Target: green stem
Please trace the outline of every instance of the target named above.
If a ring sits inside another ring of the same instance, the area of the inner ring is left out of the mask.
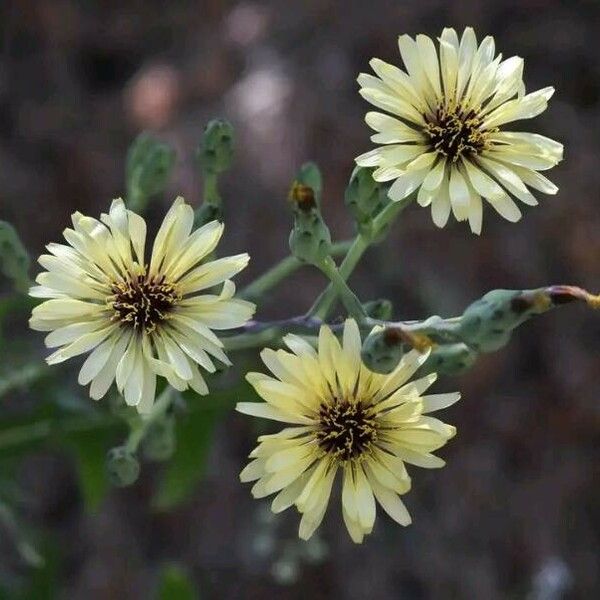
[[[135,453],[140,445],[152,424],[158,419],[163,416],[171,405],[173,398],[174,389],[168,385],[155,402],[149,414],[145,415],[135,422],[126,443],[126,447],[131,453]]]
[[[79,433],[104,427],[109,427],[114,425],[118,422],[114,417],[106,416],[90,418],[88,415],[84,417],[75,417],[64,419],[59,423],[51,419],[47,419],[32,423],[10,428],[0,432],[0,451],[6,451],[7,449],[17,447],[24,444],[28,444],[48,438],[54,433],[59,434]]]
[[[387,205],[378,216],[373,219],[370,235],[360,234],[356,237],[339,268],[339,273],[344,280],[347,280],[360,260],[362,256],[367,249],[393,220],[412,200],[412,195],[407,198],[399,202],[394,202]],[[330,284],[322,294],[317,299],[308,312],[308,316],[315,316],[325,320],[337,298],[337,292],[333,284]]]
[[[130,186],[127,191],[126,198],[127,208],[139,214],[143,213],[146,207],[148,200],[141,192],[137,186]]]
[[[243,350],[268,346],[281,347],[281,337],[288,333],[293,333],[307,339],[316,338],[316,334],[323,322],[317,318],[303,316],[284,320],[267,322],[251,321],[243,328],[245,332],[222,338],[225,351],[232,351]],[[376,324],[386,327],[396,327],[413,334],[433,335],[446,342],[462,341],[456,336],[456,328],[462,317],[455,317],[444,319],[434,316],[422,321],[382,321],[365,317],[359,320],[359,326],[366,336]],[[337,332],[343,328],[343,323],[330,324],[331,329]]]
[[[360,301],[347,284],[344,277],[340,273],[332,258],[329,256],[317,265],[330,280],[336,294],[341,300],[350,316],[361,322],[366,318],[366,313]]]
[[[40,378],[48,372],[47,364],[43,363],[37,362],[32,364],[26,365],[22,368],[11,373],[1,379],[0,380],[0,398],[8,392],[16,388],[23,388],[31,384]]]
[[[206,172],[203,181],[203,198],[205,202],[214,206],[220,206],[222,200],[218,188],[218,173]]]
[[[255,333],[244,333],[224,338],[222,339],[225,351],[242,350],[263,346],[280,336],[282,331],[280,327],[274,326]]]
[[[275,265],[247,286],[240,292],[239,296],[245,299],[254,300],[258,299],[268,291],[293,273],[299,268],[305,264],[293,256],[288,256]],[[336,256],[348,252],[352,244],[352,240],[348,240],[332,244],[331,255]]]

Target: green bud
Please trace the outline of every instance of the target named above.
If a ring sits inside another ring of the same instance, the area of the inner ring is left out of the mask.
[[[5,276],[13,281],[15,289],[20,292],[26,293],[30,285],[28,273],[30,262],[30,257],[14,227],[9,223],[4,221],[0,221],[0,270]]]
[[[437,346],[431,353],[427,361],[419,371],[417,377],[433,372],[440,374],[455,375],[459,374],[469,369],[475,362],[477,358],[477,352],[470,348],[465,343],[456,343]]]
[[[215,204],[207,202],[203,202],[199,208],[195,210],[194,217],[194,228],[198,228],[214,220],[222,221],[223,219],[222,209],[220,204]]]
[[[128,202],[130,209],[143,212],[149,198],[164,191],[175,162],[175,151],[168,145],[155,139],[149,134],[145,132],[138,136],[129,148],[126,165],[126,178]]]
[[[318,207],[320,208],[321,204],[322,190],[322,176],[319,168],[314,162],[308,162],[302,165],[296,177],[297,182],[311,189]]]
[[[378,373],[385,374],[389,373],[394,370],[400,361],[404,353],[403,335],[398,328],[388,327],[389,328],[375,330],[366,338],[363,344],[361,353],[364,364],[371,370]]]
[[[347,187],[345,191],[345,203],[355,220],[361,233],[370,234],[372,221],[390,201],[387,192],[387,186],[375,181],[372,176],[373,169],[356,166],[354,169]]]
[[[386,299],[379,299],[370,301],[363,304],[364,309],[368,317],[381,321],[387,321],[391,319],[393,312],[393,306],[390,300]]]
[[[229,169],[233,160],[234,146],[234,133],[233,126],[227,121],[223,119],[213,119],[206,126],[200,143],[197,150],[197,158],[204,176],[208,174],[217,175]]]
[[[318,264],[331,254],[331,238],[329,230],[322,217],[314,195],[314,190],[308,186],[295,181],[290,191],[289,197],[293,205],[294,223],[289,240],[290,250],[295,257],[302,261],[313,264]]]
[[[143,448],[144,456],[150,460],[160,462],[168,460],[174,453],[176,446],[175,419],[173,415],[169,414],[163,418],[153,423],[146,433],[143,443]]]
[[[493,352],[507,344],[510,339],[511,333],[515,328],[533,316],[548,309],[551,303],[550,299],[542,291],[498,290],[493,290],[469,306],[463,314],[458,329],[459,336],[471,347],[480,352]]]
[[[139,462],[133,453],[124,446],[112,448],[108,451],[106,459],[106,468],[109,479],[113,485],[120,487],[125,487],[133,484],[138,479],[140,471],[140,466]]]

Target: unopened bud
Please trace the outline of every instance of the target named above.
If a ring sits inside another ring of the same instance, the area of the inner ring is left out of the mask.
[[[393,327],[389,327],[384,329],[379,328],[373,331],[365,340],[363,344],[361,353],[364,364],[371,370],[378,373],[385,374],[389,373],[394,370],[400,361],[404,353],[404,341],[402,332],[397,328]]]
[[[535,291],[527,292],[512,290],[493,290],[469,306],[463,313],[458,330],[459,336],[471,347],[480,352],[493,352],[507,344],[513,329],[534,315],[549,309],[551,303],[547,295]]]
[[[311,189],[317,206],[321,207],[322,185],[322,176],[319,167],[313,162],[307,162],[302,165],[296,177],[296,182]]]
[[[455,375],[459,374],[469,369],[475,362],[477,358],[477,352],[473,350],[463,343],[456,343],[454,344],[447,344],[438,346],[433,349],[428,359],[418,372],[417,377],[433,372],[440,374]]]
[[[126,170],[127,193],[130,209],[140,211],[145,208],[148,198],[164,191],[175,161],[175,151],[168,145],[157,140],[147,133],[141,133],[130,147],[127,157]]]
[[[207,202],[203,202],[199,208],[194,211],[194,229],[198,228],[214,220],[221,221],[223,220],[223,212],[220,204],[215,204]]]
[[[204,175],[211,174],[219,174],[229,169],[233,160],[234,148],[234,133],[233,126],[227,121],[223,119],[213,119],[206,126],[201,141],[197,150],[197,157]]]
[[[386,299],[378,299],[364,303],[363,306],[366,313],[370,318],[382,321],[386,321],[392,318],[393,310],[393,306],[390,300]]]
[[[345,204],[353,216],[361,232],[369,233],[372,221],[390,201],[388,196],[386,187],[373,179],[372,174],[372,169],[361,167],[355,167],[345,191]]]
[[[133,484],[138,479],[140,471],[140,465],[135,455],[124,446],[112,448],[108,451],[106,459],[106,467],[108,476],[112,484],[119,487],[125,487]]]
[[[300,260],[313,264],[318,264],[331,253],[331,238],[329,230],[322,217],[315,198],[314,189],[295,180],[289,194],[289,198],[293,205],[294,223],[289,240],[290,249],[293,255]]]

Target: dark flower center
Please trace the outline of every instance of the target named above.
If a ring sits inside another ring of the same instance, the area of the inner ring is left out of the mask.
[[[375,420],[370,416],[361,402],[353,403],[335,399],[332,404],[322,404],[319,411],[320,428],[317,432],[317,441],[322,450],[333,455],[343,462],[360,457],[368,450],[377,437],[377,433]]]
[[[108,303],[114,311],[113,320],[118,320],[125,325],[130,325],[137,329],[144,330],[148,333],[152,332],[160,321],[169,318],[169,313],[180,298],[173,285],[164,282],[164,277],[150,280],[144,275],[140,275],[130,281],[113,283],[112,288],[114,295]]]
[[[454,162],[462,156],[478,155],[486,146],[486,139],[489,132],[481,130],[482,119],[478,117],[476,111],[472,109],[465,113],[461,106],[453,108],[443,104],[438,107],[433,117],[425,115],[426,125],[424,131],[429,136],[431,148]]]

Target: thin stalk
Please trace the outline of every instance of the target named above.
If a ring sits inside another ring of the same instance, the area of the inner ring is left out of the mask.
[[[386,206],[378,216],[373,219],[371,233],[369,236],[362,234],[357,235],[346,255],[339,268],[339,273],[344,280],[348,279],[364,253],[368,248],[378,237],[382,232],[393,220],[412,200],[412,195],[408,198],[399,202],[393,202]],[[307,314],[310,316],[315,316],[325,320],[337,298],[337,291],[331,283],[322,294],[317,299]]]
[[[155,402],[149,414],[144,416],[133,426],[126,443],[126,447],[130,452],[135,453],[148,431],[150,427],[158,418],[162,417],[171,405],[173,398],[173,389],[168,385]]]
[[[244,333],[227,337],[222,339],[225,351],[242,350],[249,349],[257,347],[261,347],[269,343],[275,339],[281,336],[282,330],[279,326],[272,326],[257,332]]]
[[[216,173],[208,172],[204,175],[203,184],[203,198],[205,202],[214,206],[220,206],[222,200],[220,194],[218,187],[218,176]]]
[[[288,256],[275,265],[247,286],[240,292],[239,296],[244,299],[255,300],[259,298],[276,285],[289,276],[305,264],[293,256]],[[336,256],[341,255],[348,252],[352,244],[352,240],[348,240],[332,244],[331,255]]]
[[[25,366],[15,371],[8,374],[0,379],[0,397],[16,388],[23,388],[33,383],[42,377],[48,372],[48,368],[45,363],[37,362]]]
[[[340,266],[339,271],[341,277],[346,281],[369,246],[369,241],[363,236],[359,234],[355,239],[352,244]],[[307,313],[308,316],[314,316],[324,320],[329,312],[337,297],[337,291],[331,282],[328,287],[321,293]]]
[[[330,280],[337,295],[341,300],[350,316],[361,322],[366,318],[366,313],[360,301],[347,284],[344,277],[340,273],[332,258],[329,256],[321,263],[317,265]]]
[[[0,451],[5,451],[10,448],[39,441],[48,438],[54,433],[60,433],[64,434],[73,433],[78,433],[112,426],[118,423],[116,417],[104,416],[91,418],[89,416],[81,417],[71,417],[64,419],[59,423],[51,419],[46,419],[32,423],[10,428],[0,432]]]

